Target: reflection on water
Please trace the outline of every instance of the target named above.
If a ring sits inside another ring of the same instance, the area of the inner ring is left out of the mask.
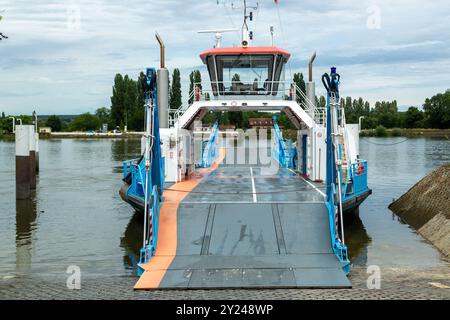
[[[345,222],[345,228],[344,226],[346,244],[348,248],[348,253],[350,261],[355,265],[367,265],[368,246],[372,240],[368,234],[363,224],[363,223],[359,217],[355,217]]]
[[[18,274],[25,275],[31,272],[32,255],[33,243],[32,243],[34,234],[37,227],[37,208],[35,198],[30,200],[17,200],[16,203],[16,271]]]
[[[120,246],[125,249],[125,254],[123,258],[125,267],[132,270],[133,275],[137,275],[137,265],[139,261],[140,254],[140,250],[142,246],[143,236],[143,219],[142,214],[136,212],[132,217],[125,230],[123,237],[121,237]]]
[[[139,139],[116,139],[111,141],[111,152],[112,160],[121,162],[130,159],[126,157],[132,155],[131,157],[138,157],[140,153],[140,149],[141,147]]]
[[[66,277],[65,271],[69,265],[79,265],[84,276],[107,276],[135,274],[142,240],[142,217],[120,198],[118,191],[122,184],[122,161],[140,156],[140,139],[74,139],[44,140],[40,142],[40,175],[35,200],[15,202],[14,155],[14,142],[0,142],[0,209],[0,278],[13,274],[28,274]],[[443,262],[439,253],[407,225],[400,223],[387,208],[392,199],[400,196],[421,178],[443,163],[450,161],[450,145],[446,140],[412,139],[395,147],[370,144],[361,138],[361,157],[369,161],[369,183],[374,192],[360,208],[360,218],[346,225],[346,240],[351,260],[356,265],[376,264],[381,266],[390,265],[435,265]],[[396,142],[395,138],[370,140],[378,142]]]

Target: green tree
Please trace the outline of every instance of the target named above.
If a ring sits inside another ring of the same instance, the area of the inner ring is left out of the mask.
[[[284,129],[295,129],[295,127],[290,120],[288,116],[284,113],[281,113],[277,114],[277,121],[280,126]]]
[[[84,113],[84,114],[77,116],[69,125],[69,130],[72,131],[81,131],[98,130],[100,126],[100,121],[96,116],[89,113]]]
[[[444,93],[440,93],[425,101],[423,108],[428,119],[429,124],[433,128],[438,128],[442,129],[446,128],[450,128],[450,90],[448,90]]]
[[[145,90],[146,78],[145,73],[141,72],[135,84],[135,88],[137,93],[136,96],[136,100],[134,104],[133,111],[132,111],[128,120],[129,128],[133,130],[140,131],[144,131],[145,115]]]
[[[170,109],[177,110],[182,104],[181,80],[179,69],[175,68],[173,72],[172,77],[172,83],[170,89],[169,97],[169,101]]]
[[[399,117],[397,105],[397,101],[393,100],[395,101],[389,102],[386,101],[378,102],[375,105],[374,114],[378,120],[378,124],[386,128],[393,128],[397,126],[399,121]]]
[[[110,109],[105,107],[100,107],[102,108],[98,108],[95,112],[95,114],[99,119],[102,123],[108,123],[110,119],[111,113]]]
[[[304,77],[302,73],[295,73],[293,76],[293,81],[302,92],[306,95],[306,85],[304,79]],[[299,95],[297,95],[296,100],[301,103],[304,99]]]
[[[201,78],[201,74],[199,70],[195,70],[191,72],[189,76],[190,80],[189,93],[190,98],[189,99],[189,104],[192,104],[195,96],[194,85],[198,86],[199,89],[202,90]]]
[[[375,130],[376,136],[380,137],[384,137],[387,136],[387,131],[385,127],[381,125],[377,126]]]
[[[424,112],[415,107],[411,106],[404,114],[403,119],[403,126],[407,128],[414,128],[423,127],[424,123],[424,121],[423,121],[425,117]]]
[[[62,130],[63,125],[61,120],[58,116],[54,115],[50,115],[45,124],[46,126],[51,128],[53,132],[58,132]]]
[[[316,104],[318,108],[326,108],[326,98],[324,96],[320,96],[318,99],[316,96]]]
[[[141,72],[137,81],[135,81],[127,75],[124,76],[117,74],[114,81],[113,94],[111,97],[111,120],[110,124],[113,128],[117,126],[122,127],[126,125],[128,129],[142,131],[144,126],[144,120],[145,110],[144,106],[145,100],[145,86],[146,78],[145,74]]]
[[[221,112],[219,118],[218,116],[219,122],[219,123],[225,125],[229,125],[230,123],[229,116],[228,112]]]
[[[111,97],[111,116],[112,122],[114,126],[119,126],[123,125],[124,118],[125,114],[125,99],[126,85],[123,77],[121,74],[117,74],[114,79],[113,93]]]
[[[12,132],[12,120],[6,117],[6,116],[7,115],[3,116],[4,113],[2,113],[2,117],[0,119],[0,135],[5,132],[10,133]]]
[[[124,120],[123,125],[128,127],[130,129],[134,129],[132,124],[130,120],[133,118],[133,114],[137,111],[137,103],[138,97],[137,86],[136,82],[127,75],[125,75],[124,80],[125,85],[124,106]]]

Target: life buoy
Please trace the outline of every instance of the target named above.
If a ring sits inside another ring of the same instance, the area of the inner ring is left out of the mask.
[[[360,164],[359,162],[357,170],[357,175],[360,175],[364,173],[364,166],[361,162]]]

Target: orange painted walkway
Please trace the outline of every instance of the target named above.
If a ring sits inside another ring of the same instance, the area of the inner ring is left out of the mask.
[[[210,168],[198,170],[194,177],[188,180],[174,184],[171,188],[178,191],[165,190],[163,195],[164,199],[163,205],[160,210],[157,246],[155,254],[148,263],[139,266],[143,268],[144,272],[133,289],[158,289],[160,284],[176,255],[177,247],[177,211],[180,204],[184,199],[203,179],[206,176],[216,169],[223,160],[225,156],[225,150],[220,148],[219,157],[217,160]]]

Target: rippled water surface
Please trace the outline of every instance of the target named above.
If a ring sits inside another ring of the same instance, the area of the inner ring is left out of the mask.
[[[86,276],[113,276],[134,274],[141,241],[142,227],[141,218],[126,204],[122,202],[118,194],[121,183],[122,160],[137,156],[140,148],[140,140],[66,139],[59,140],[53,139],[40,141],[40,171],[37,190],[32,201],[15,201],[14,155],[14,143],[0,140],[0,278],[33,274],[37,276],[49,277],[64,276],[68,265],[78,265]],[[369,160],[369,183],[374,192],[360,208],[360,219],[347,226],[346,234],[352,262],[357,265],[376,264],[383,266],[435,266],[444,263],[443,257],[408,226],[399,221],[387,208],[392,199],[400,196],[421,178],[440,165],[450,161],[450,144],[447,140],[411,139],[399,144],[405,138],[363,138],[360,143],[361,157]]]

